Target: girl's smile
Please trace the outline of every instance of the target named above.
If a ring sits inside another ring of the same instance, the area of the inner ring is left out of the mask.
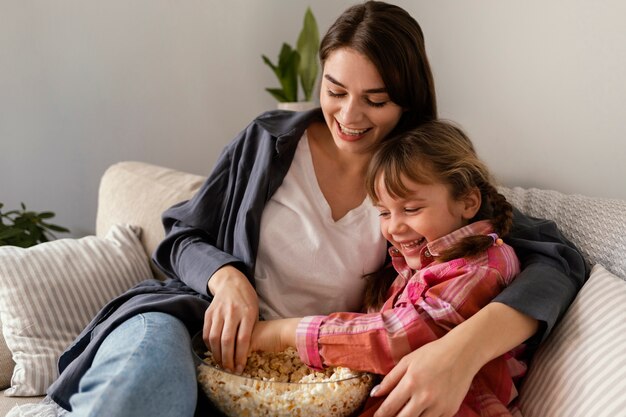
[[[377,181],[377,193],[379,201],[375,203],[380,215],[380,224],[382,233],[389,242],[402,253],[408,265],[413,269],[417,269],[421,266],[420,253],[426,244],[442,237],[466,225],[475,214],[480,204],[480,197],[476,198],[475,193],[471,193],[466,197],[457,200],[452,198],[447,186],[441,183],[425,184],[418,183],[403,176],[402,181],[408,190],[407,196],[393,196],[385,189],[383,174]]]

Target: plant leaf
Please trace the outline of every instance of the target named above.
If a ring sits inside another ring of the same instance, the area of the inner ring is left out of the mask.
[[[319,31],[316,20],[309,6],[304,17],[303,27],[300,33],[297,43],[297,50],[300,56],[300,61],[298,71],[303,91],[305,97],[305,101],[310,101],[317,78],[318,70]]]
[[[24,232],[23,231],[18,229],[9,229],[1,231],[0,232],[0,240],[6,240],[20,235]]]
[[[282,102],[287,102],[288,100],[285,96],[283,91],[282,89],[272,88],[266,88],[266,92],[267,90],[277,101]]]
[[[69,233],[69,231],[67,228],[53,224],[50,224],[42,222],[41,225],[47,229],[57,232],[64,233]]]
[[[262,58],[265,63],[269,66],[277,77],[279,76],[278,67],[274,64],[271,61],[267,56],[263,55],[262,54]]]
[[[299,53],[288,44],[284,42],[279,57],[279,70],[280,74],[279,79],[286,101],[297,101],[298,85],[298,67],[300,59]]]
[[[46,219],[51,218],[55,216],[55,213],[51,212],[42,212],[37,215],[37,217],[40,219]]]
[[[46,242],[55,237],[49,230],[65,233],[69,232],[69,230],[61,226],[44,222],[44,219],[48,219],[55,216],[54,212],[48,211],[38,213],[34,211],[27,211],[24,203],[21,203],[21,210],[13,210],[6,213],[0,213],[0,246],[9,245],[27,248],[40,243]],[[8,223],[6,225],[1,219],[6,219]]]
[[[262,56],[263,61],[272,69],[278,80],[283,90],[275,89],[265,89],[279,101],[297,101],[297,84],[299,56],[298,52],[287,43],[283,43],[278,59],[277,65],[273,64],[270,59],[263,55]]]

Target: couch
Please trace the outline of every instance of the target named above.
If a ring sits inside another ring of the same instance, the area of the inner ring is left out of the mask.
[[[150,264],[149,255],[163,236],[160,215],[166,208],[191,196],[204,180],[200,176],[140,162],[115,163],[105,171],[100,183],[95,235],[77,239],[61,239],[28,249],[0,248],[0,320],[3,324],[0,339],[0,401],[0,417],[15,405],[40,401],[47,386],[56,377],[54,364],[59,354],[106,301],[144,278],[159,274]],[[521,409],[526,417],[591,416],[611,416],[626,415],[626,350],[626,214],[626,201],[563,194],[556,191],[500,187],[501,192],[515,205],[527,214],[555,220],[564,234],[580,247],[587,259],[594,267],[590,278],[562,320],[536,354],[520,394]]]

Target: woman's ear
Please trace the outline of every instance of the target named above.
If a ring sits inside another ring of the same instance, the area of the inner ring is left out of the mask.
[[[461,200],[463,205],[462,217],[467,220],[472,219],[478,212],[481,206],[482,200],[480,191],[477,187],[473,187]]]

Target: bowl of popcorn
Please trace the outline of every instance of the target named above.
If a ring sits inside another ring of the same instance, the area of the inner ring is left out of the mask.
[[[374,383],[372,375],[355,371],[342,367],[327,368],[322,372],[312,370],[302,363],[296,350],[291,348],[279,353],[259,352],[252,352],[241,376],[227,371],[217,365],[208,351],[200,333],[194,336],[192,343],[196,365],[198,382],[211,402],[225,414],[230,417],[275,416],[279,417],[306,416],[348,417],[352,415],[362,407]]]

